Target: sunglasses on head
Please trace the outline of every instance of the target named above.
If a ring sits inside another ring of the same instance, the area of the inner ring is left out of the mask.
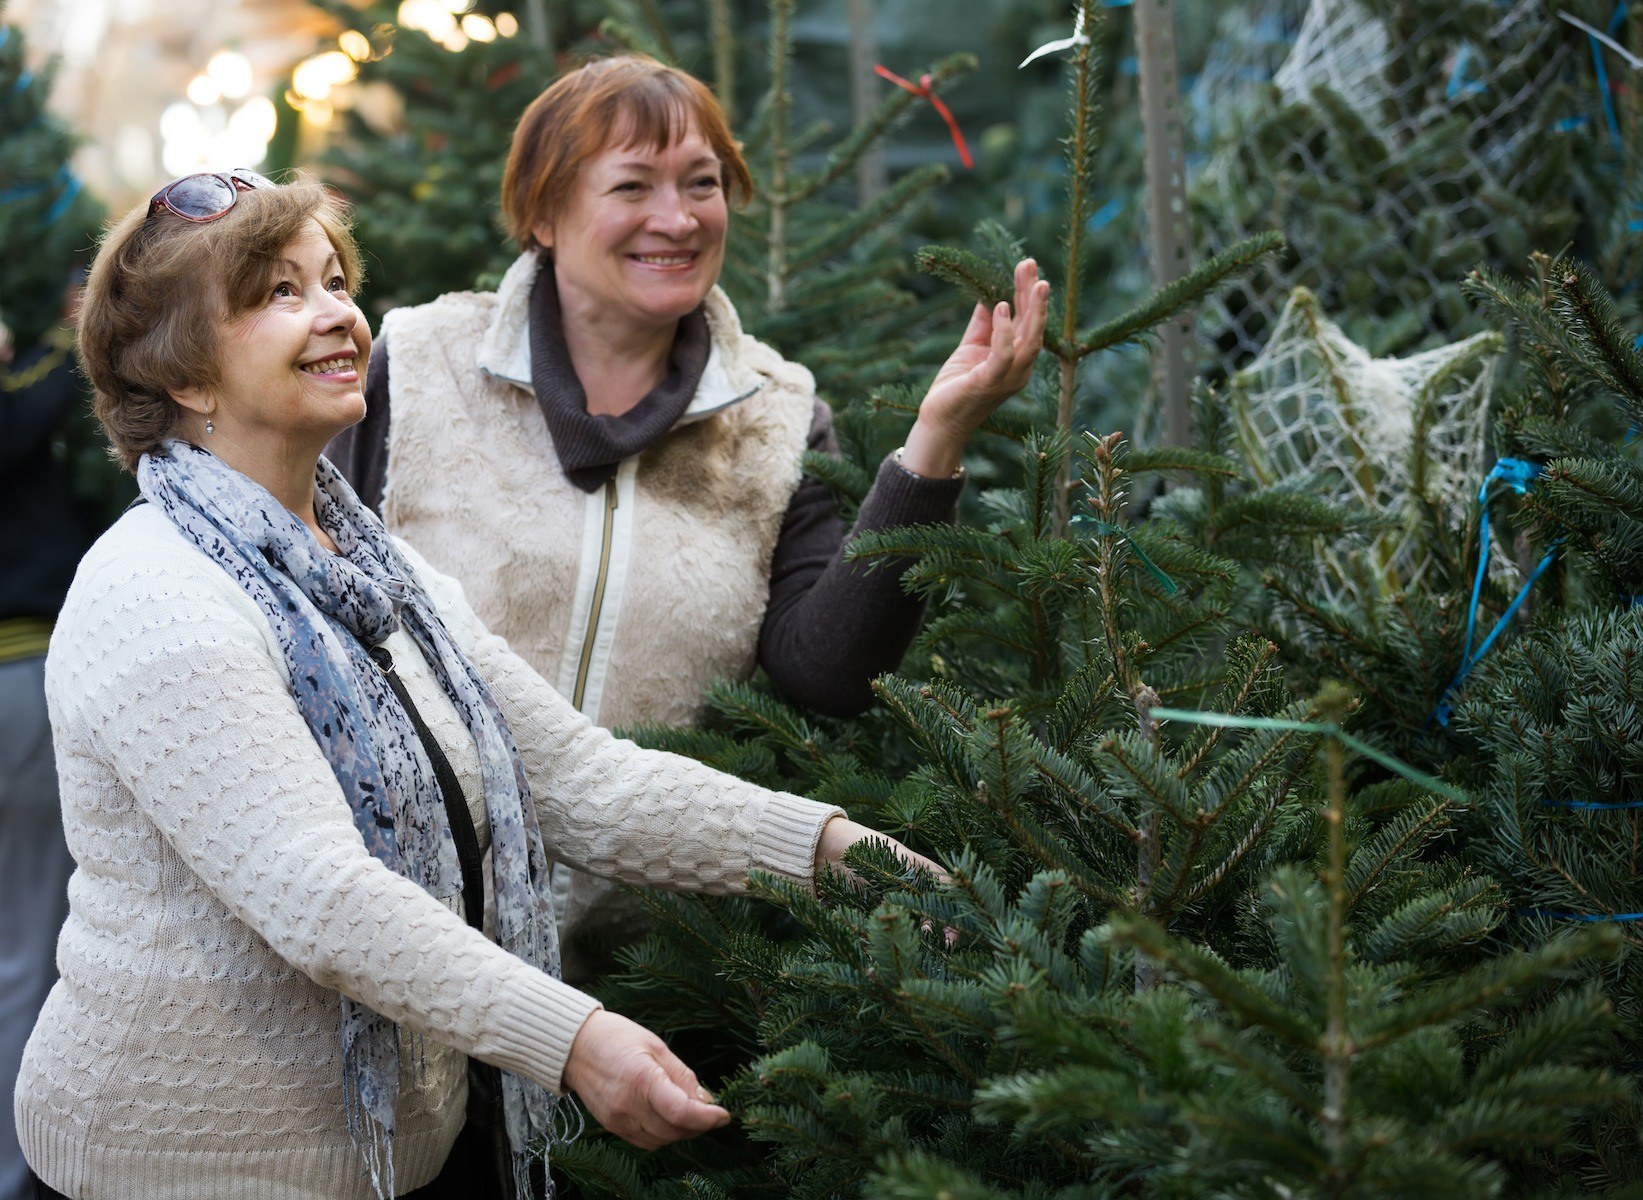
[[[165,185],[151,198],[147,215],[149,219],[162,208],[185,220],[195,223],[205,223],[219,218],[232,209],[242,191],[276,186],[272,181],[260,174],[245,168],[237,168],[223,173],[197,173],[178,178]]]

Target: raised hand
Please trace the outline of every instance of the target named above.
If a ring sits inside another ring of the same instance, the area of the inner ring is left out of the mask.
[[[605,1129],[642,1149],[651,1150],[724,1126],[732,1118],[699,1083],[694,1073],[654,1033],[618,1014],[600,1010],[588,1017],[576,1036],[563,1071],[563,1080]]]
[[[1017,264],[1014,275],[1014,305],[1004,302],[992,307],[978,303],[960,343],[942,367],[922,402],[901,458],[902,465],[914,474],[946,478],[957,471],[967,439],[1002,402],[1026,385],[1042,346],[1048,311],[1049,283],[1039,279],[1036,261],[1027,259]]]

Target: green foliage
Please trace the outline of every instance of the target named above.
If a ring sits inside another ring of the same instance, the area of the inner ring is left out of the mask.
[[[365,255],[366,281],[359,300],[374,322],[391,307],[425,302],[447,292],[494,286],[517,252],[499,226],[501,180],[513,127],[523,110],[556,73],[553,60],[523,35],[470,44],[460,53],[452,53],[419,31],[394,28],[395,4],[380,2],[361,7],[343,0],[314,0],[341,23],[369,37],[379,56],[359,67],[360,102],[346,112],[343,135],[326,152],[320,167],[353,203],[357,236]]]
[[[914,219],[963,209],[942,165],[915,165],[872,202],[853,204],[848,182],[864,154],[926,111],[901,90],[842,132],[806,121],[794,0],[770,0],[756,54],[723,36],[742,6],[634,0],[557,24],[562,46],[634,45],[697,70],[733,103],[759,192],[733,225],[724,281],[748,328],[811,368],[836,405],[842,455],[806,458],[850,511],[901,434],[967,300],[1005,298],[1014,259],[1032,251],[1057,282],[1049,347],[1028,393],[991,419],[973,457],[965,523],[858,537],[851,557],[904,575],[931,613],[901,673],[878,680],[879,706],[849,723],[800,715],[760,684],[716,686],[703,728],[629,732],[763,784],[833,803],[947,864],[950,882],[908,872],[881,847],[860,847],[815,893],[766,877],[748,898],[642,897],[655,924],[600,993],[611,1006],[662,1031],[740,1118],[734,1127],[650,1156],[593,1134],[555,1157],[584,1195],[681,1198],[900,1197],[1494,1196],[1617,1191],[1639,1175],[1634,1090],[1604,1065],[1637,1059],[1634,947],[1603,924],[1526,916],[1524,909],[1637,912],[1630,815],[1546,808],[1543,795],[1626,796],[1633,770],[1632,618],[1565,622],[1564,610],[1643,592],[1643,483],[1618,435],[1643,416],[1643,372],[1620,309],[1581,271],[1543,259],[1527,288],[1485,274],[1474,286],[1519,333],[1501,448],[1554,460],[1507,527],[1536,550],[1562,537],[1568,564],[1543,583],[1542,632],[1480,668],[1452,735],[1421,728],[1459,660],[1476,538],[1424,491],[1396,528],[1430,553],[1419,586],[1368,589],[1352,604],[1319,600],[1314,560],[1321,546],[1370,572],[1392,522],[1303,478],[1259,472],[1236,442],[1222,397],[1200,390],[1197,447],[1134,447],[1084,429],[1107,381],[1163,319],[1216,298],[1251,269],[1311,270],[1356,339],[1381,351],[1479,323],[1459,290],[1461,272],[1602,223],[1618,232],[1590,254],[1602,279],[1637,262],[1628,189],[1572,200],[1564,146],[1516,193],[1482,176],[1470,93],[1450,120],[1400,139],[1331,92],[1257,114],[1219,170],[1237,202],[1208,216],[1227,249],[1156,295],[1138,283],[1122,219],[1102,238],[1096,210],[1137,183],[1133,112],[1109,81],[1127,48],[1127,17],[1082,0],[1091,43],[1064,56],[1070,84],[1057,106],[1023,103],[1040,143],[1065,134],[1064,161],[1036,191],[1059,202],[986,204],[967,245],[927,247],[908,276],[904,251]],[[361,109],[331,167],[356,200],[374,275],[371,310],[492,281],[513,255],[492,224],[508,131],[562,62],[514,38],[452,54],[406,31],[361,77],[403,104],[403,117],[372,127]],[[1465,806],[1356,761],[1316,730],[1202,728],[1153,716],[1163,706],[1286,719],[1322,717],[1472,789]],[[1440,20],[1428,45],[1399,44],[1392,74],[1430,92],[1495,6],[1469,2],[1375,10]],[[1432,179],[1478,200],[1458,218],[1368,202]],[[947,55],[930,71],[964,114],[964,77],[997,65]],[[1008,17],[1016,33],[1066,34],[1063,4]],[[1563,79],[1530,97],[1534,129],[1561,116]],[[390,13],[327,0],[333,12],[368,34]],[[1504,609],[1510,588],[1488,580],[1482,621]],[[1532,157],[1532,137],[1500,151]]]
[[[69,165],[77,140],[64,122],[47,108],[56,64],[34,71],[29,70],[24,35],[19,27],[0,24],[0,181],[0,317],[11,330],[19,350],[33,346],[60,320],[71,267],[88,259],[102,214],[96,202],[86,193]]]
[[[1603,1067],[1615,1016],[1592,980],[1615,970],[1613,931],[1585,931],[1507,950],[1503,886],[1456,851],[1466,807],[1344,757],[1317,729],[1200,727],[1156,718],[1164,705],[1262,718],[1324,717],[1430,763],[1418,726],[1453,669],[1465,616],[1452,601],[1469,567],[1435,512],[1423,532],[1439,548],[1422,592],[1377,593],[1369,609],[1319,605],[1311,563],[1317,544],[1369,547],[1387,519],[1320,493],[1312,479],[1260,479],[1234,443],[1226,406],[1207,388],[1198,396],[1199,447],[1130,450],[1119,436],[1079,433],[1081,360],[1146,332],[1278,247],[1258,238],[1092,331],[1079,316],[1083,232],[1095,186],[1099,36],[1072,59],[1063,257],[1054,339],[1028,395],[990,424],[998,439],[973,465],[981,490],[964,525],[876,531],[851,542],[853,560],[895,566],[932,611],[901,673],[878,680],[879,706],[852,723],[802,717],[756,686],[716,687],[705,729],[636,731],[641,739],[834,804],[947,864],[949,882],[909,872],[882,847],[859,848],[812,893],[780,879],[757,880],[754,900],[646,896],[656,927],[601,992],[609,1004],[665,1032],[741,1119],[736,1129],[644,1158],[612,1146],[628,1167],[573,1173],[591,1194],[684,1194],[685,1187],[758,1197],[1498,1196],[1593,1156],[1569,1149],[1571,1129],[1598,1129],[1633,1093]],[[812,465],[849,501],[862,495],[888,423],[917,402],[906,387],[885,386],[837,414],[845,455]],[[997,220],[982,224],[969,248],[930,248],[919,264],[975,299],[999,299],[1021,241]],[[1176,483],[1139,515],[1130,492],[1137,474]],[[781,138],[780,87],[761,120]],[[1329,676],[1349,681],[1351,697],[1318,686]]]
[[[19,27],[0,23],[0,319],[10,331],[17,355],[41,348],[30,370],[14,373],[0,363],[0,398],[74,354],[72,332],[63,322],[73,270],[88,263],[104,213],[71,170],[71,158],[78,141],[66,124],[47,107],[56,65],[51,62],[36,73],[28,69],[25,39]],[[105,437],[90,413],[88,402],[58,429],[52,452],[65,462],[75,497],[98,528],[115,518],[135,491],[107,456]]]

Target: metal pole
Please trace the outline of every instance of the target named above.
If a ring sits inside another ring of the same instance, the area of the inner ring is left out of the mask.
[[[1183,276],[1191,269],[1191,235],[1186,196],[1186,168],[1171,0],[1134,0],[1134,15],[1144,148],[1144,168],[1150,256],[1155,286],[1163,286]],[[1190,394],[1197,367],[1195,316],[1186,313],[1162,326],[1153,364],[1154,383],[1162,416],[1162,439],[1166,444],[1185,445],[1191,440]]]
[[[526,0],[527,31],[532,41],[551,56],[554,52],[551,28],[547,5],[548,0]]]
[[[859,125],[876,106],[876,77],[872,68],[879,56],[874,18],[875,0],[849,0],[850,60],[852,87],[852,118]],[[883,194],[887,187],[887,172],[882,144],[875,144],[863,155],[858,168],[858,206],[864,207]]]

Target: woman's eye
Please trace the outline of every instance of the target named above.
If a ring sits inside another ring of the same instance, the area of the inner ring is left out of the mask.
[[[705,176],[694,181],[693,186],[699,189],[717,189],[720,185],[720,180],[715,176]]]
[[[633,193],[638,191],[642,188],[642,184],[637,181],[626,181],[617,184],[613,190],[617,192],[624,192]]]
[[[297,294],[294,285],[287,281],[281,281],[275,285],[272,291],[272,296],[276,298],[289,298],[293,297]]]
[[[328,282],[328,286],[331,290],[346,293],[348,288],[345,278],[339,275],[334,277]]]

